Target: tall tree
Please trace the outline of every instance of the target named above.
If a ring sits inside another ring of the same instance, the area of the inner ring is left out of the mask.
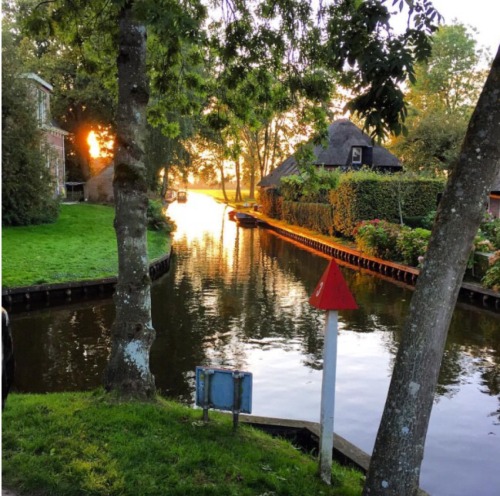
[[[500,172],[500,46],[470,122],[460,154],[440,204],[427,251],[423,269],[418,279],[396,358],[388,395],[377,436],[364,491],[365,496],[389,495],[396,496],[418,494],[420,469],[424,451],[425,440],[448,329],[475,234],[484,215],[484,205],[494,180]]]
[[[402,160],[405,168],[417,171],[425,171],[439,174],[444,171],[450,172],[452,165],[456,162],[469,120],[480,93],[482,84],[486,78],[486,71],[479,68],[479,63],[482,58],[482,51],[478,49],[473,34],[462,23],[441,27],[433,36],[432,52],[430,58],[416,65],[416,81],[410,87],[406,95],[409,105],[407,121],[408,135],[392,138],[390,147]]]
[[[115,168],[113,182],[116,214],[114,223],[117,237],[119,270],[114,298],[116,309],[116,316],[111,330],[112,338],[112,348],[105,374],[104,383],[107,390],[117,391],[122,395],[146,398],[154,396],[155,392],[154,378],[149,368],[149,352],[155,336],[151,318],[151,307],[149,266],[147,254],[147,226],[146,215],[148,202],[147,193],[146,168],[144,162],[144,144],[146,129],[146,108],[149,97],[149,87],[146,70],[146,27],[134,17],[133,1],[126,1],[119,12],[119,50],[117,60],[119,89],[116,122],[117,135],[115,157]]]
[[[16,33],[5,11],[2,21],[2,222],[4,226],[15,225],[13,226],[53,222],[58,218],[58,202],[54,197],[55,190],[52,177],[47,165],[47,155],[50,151],[44,139],[36,117],[36,100],[27,80],[23,75],[26,70],[22,63]],[[23,140],[21,147],[19,142],[21,135]]]

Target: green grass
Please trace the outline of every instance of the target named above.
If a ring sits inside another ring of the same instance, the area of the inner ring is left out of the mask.
[[[226,190],[227,197],[229,202],[228,204],[234,207],[242,207],[246,203],[255,203],[257,199],[253,198],[253,199],[249,197],[249,190],[242,190],[243,202],[235,202],[235,190]],[[198,189],[200,190],[193,189],[194,192],[200,193],[211,196],[215,199],[220,202],[225,203],[224,196],[222,190],[218,189]]]
[[[155,403],[115,402],[101,391],[91,393],[72,393],[37,395],[10,395],[3,414],[2,431],[3,456],[2,460],[3,482],[6,487],[30,494],[56,494],[60,496],[83,495],[157,495],[168,496],[237,495],[284,496],[325,495],[351,496],[360,495],[363,476],[359,472],[333,464],[333,486],[325,486],[317,475],[317,460],[300,452],[286,441],[274,438],[243,424],[234,433],[231,417],[211,412],[208,425],[201,422],[201,412],[160,398]]]
[[[114,209],[108,206],[86,204],[62,205],[60,216],[56,223],[51,224],[23,227],[2,228],[2,283],[4,287],[11,287],[47,283],[93,279],[116,276],[118,270],[116,237],[113,225]],[[170,237],[164,233],[148,231],[148,248],[150,260],[159,257],[169,250]]]

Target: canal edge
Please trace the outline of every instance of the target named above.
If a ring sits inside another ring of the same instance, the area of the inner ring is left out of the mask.
[[[117,276],[113,277],[69,282],[43,284],[37,285],[7,288],[2,288],[2,306],[10,311],[14,307],[23,304],[27,305],[32,304],[41,304],[45,303],[48,306],[55,304],[73,303],[77,301],[81,301],[93,297],[110,297],[114,291],[117,281]],[[153,260],[149,266],[149,274],[152,281],[156,280],[169,271],[173,250],[172,246],[169,252]]]
[[[266,217],[265,219],[259,215],[253,213],[249,213],[258,219],[259,225],[314,251],[336,259],[344,265],[354,269],[363,269],[393,281],[402,283],[413,288],[421,271],[417,268],[394,262],[381,259],[367,255],[360,251],[334,242],[320,239],[309,233],[298,232],[291,226],[283,226]],[[500,293],[494,291],[473,283],[462,282],[459,295],[461,300],[494,311],[500,311]]]
[[[240,414],[239,419],[242,423],[249,425],[272,435],[290,440],[294,440],[296,444],[302,445],[310,451],[311,442],[317,450],[320,436],[320,427],[319,423],[308,421],[267,417],[256,416],[244,414]],[[334,433],[333,450],[333,458],[342,465],[356,468],[366,474],[368,470],[371,458],[367,453],[338,434]],[[417,496],[429,496],[429,494],[420,488]]]

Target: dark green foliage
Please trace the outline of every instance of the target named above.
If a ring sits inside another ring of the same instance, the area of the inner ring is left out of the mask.
[[[284,200],[305,202],[312,203],[329,203],[329,192],[338,186],[340,175],[339,171],[328,171],[313,165],[310,165],[305,167],[301,167],[302,171],[300,175],[291,175],[282,178],[280,184],[280,194],[283,196]]]
[[[487,270],[482,282],[485,286],[492,289],[496,291],[500,291],[500,249],[494,255],[490,261],[488,270]]]
[[[423,217],[436,208],[437,196],[444,188],[444,182],[438,179],[418,178],[407,178],[399,173],[390,176],[367,172],[347,173],[342,177],[338,188],[330,193],[330,200],[334,207],[334,227],[335,231],[345,236],[351,236],[354,228],[361,220],[382,219],[392,222],[401,222],[400,212],[404,219],[410,217]]]
[[[412,229],[408,227],[384,221],[384,220],[375,219],[370,221],[364,221],[357,225],[353,232],[355,237],[357,248],[365,254],[388,260],[399,262],[412,266],[419,266],[423,260],[431,233],[429,230],[420,228]]]
[[[266,215],[272,218],[278,219],[282,219],[282,208],[283,198],[276,189],[268,189],[260,191],[260,200],[262,207],[262,212]]]
[[[406,80],[414,81],[415,75],[414,64],[430,54],[431,46],[428,36],[438,27],[433,23],[439,16],[432,6],[424,1],[399,1],[400,9],[406,4],[415,16],[415,29],[411,28],[409,22],[407,31],[399,35],[389,34],[390,6],[379,1],[338,0],[325,8],[329,14],[326,26],[327,42],[324,51],[327,63],[335,70],[342,74],[342,81],[353,88],[356,96],[345,106],[364,119],[366,128],[372,130],[372,134],[382,137],[390,130],[398,134],[404,130],[402,123],[407,115],[401,83]]]
[[[320,233],[333,235],[333,209],[331,205],[322,203],[308,203],[287,201],[283,201],[282,206],[282,219],[288,223],[311,229]]]
[[[398,260],[397,242],[401,229],[399,225],[390,223],[386,221],[377,219],[367,221],[363,221],[357,225],[353,232],[356,242],[357,248],[368,255],[388,260]]]
[[[411,229],[405,226],[401,230],[397,240],[397,249],[400,256],[400,260],[407,265],[416,266],[421,265],[419,259],[419,258],[424,256],[431,235],[431,231],[421,228]]]
[[[2,52],[2,221],[4,226],[15,226],[54,222],[58,215],[58,202],[54,197],[54,189],[50,172],[46,165],[48,151],[37,123],[35,109],[26,79],[20,76],[19,55],[8,30],[4,29],[2,39],[3,43]]]
[[[148,200],[147,217],[147,225],[148,229],[155,231],[163,231],[169,233],[175,230],[175,225],[173,221],[166,216],[163,210],[163,206],[160,201]]]
[[[500,250],[500,218],[494,218],[489,212],[485,217],[483,221],[480,225],[479,232],[487,239],[491,242],[495,249]]]

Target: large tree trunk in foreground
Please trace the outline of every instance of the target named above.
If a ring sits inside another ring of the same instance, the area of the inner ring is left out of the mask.
[[[363,495],[382,495],[403,496],[416,495],[419,487],[419,477],[429,419],[449,325],[459,291],[474,237],[485,212],[485,204],[492,185],[500,170],[500,53],[499,49],[467,131],[458,162],[441,201],[422,272],[418,279],[396,359],[388,396],[378,432]]]
[[[109,391],[116,391],[125,396],[140,398],[152,397],[155,393],[154,379],[149,368],[149,353],[155,334],[152,324],[149,268],[147,250],[147,195],[146,170],[143,160],[143,146],[146,129],[146,107],[149,97],[146,73],[146,29],[132,19],[132,3],[127,1],[120,15],[120,41],[118,63],[119,97],[117,115],[117,148],[115,156],[114,191],[116,213],[115,225],[118,247],[119,273],[114,299],[116,308],[116,315],[112,330],[112,349],[104,380],[105,388]]]

